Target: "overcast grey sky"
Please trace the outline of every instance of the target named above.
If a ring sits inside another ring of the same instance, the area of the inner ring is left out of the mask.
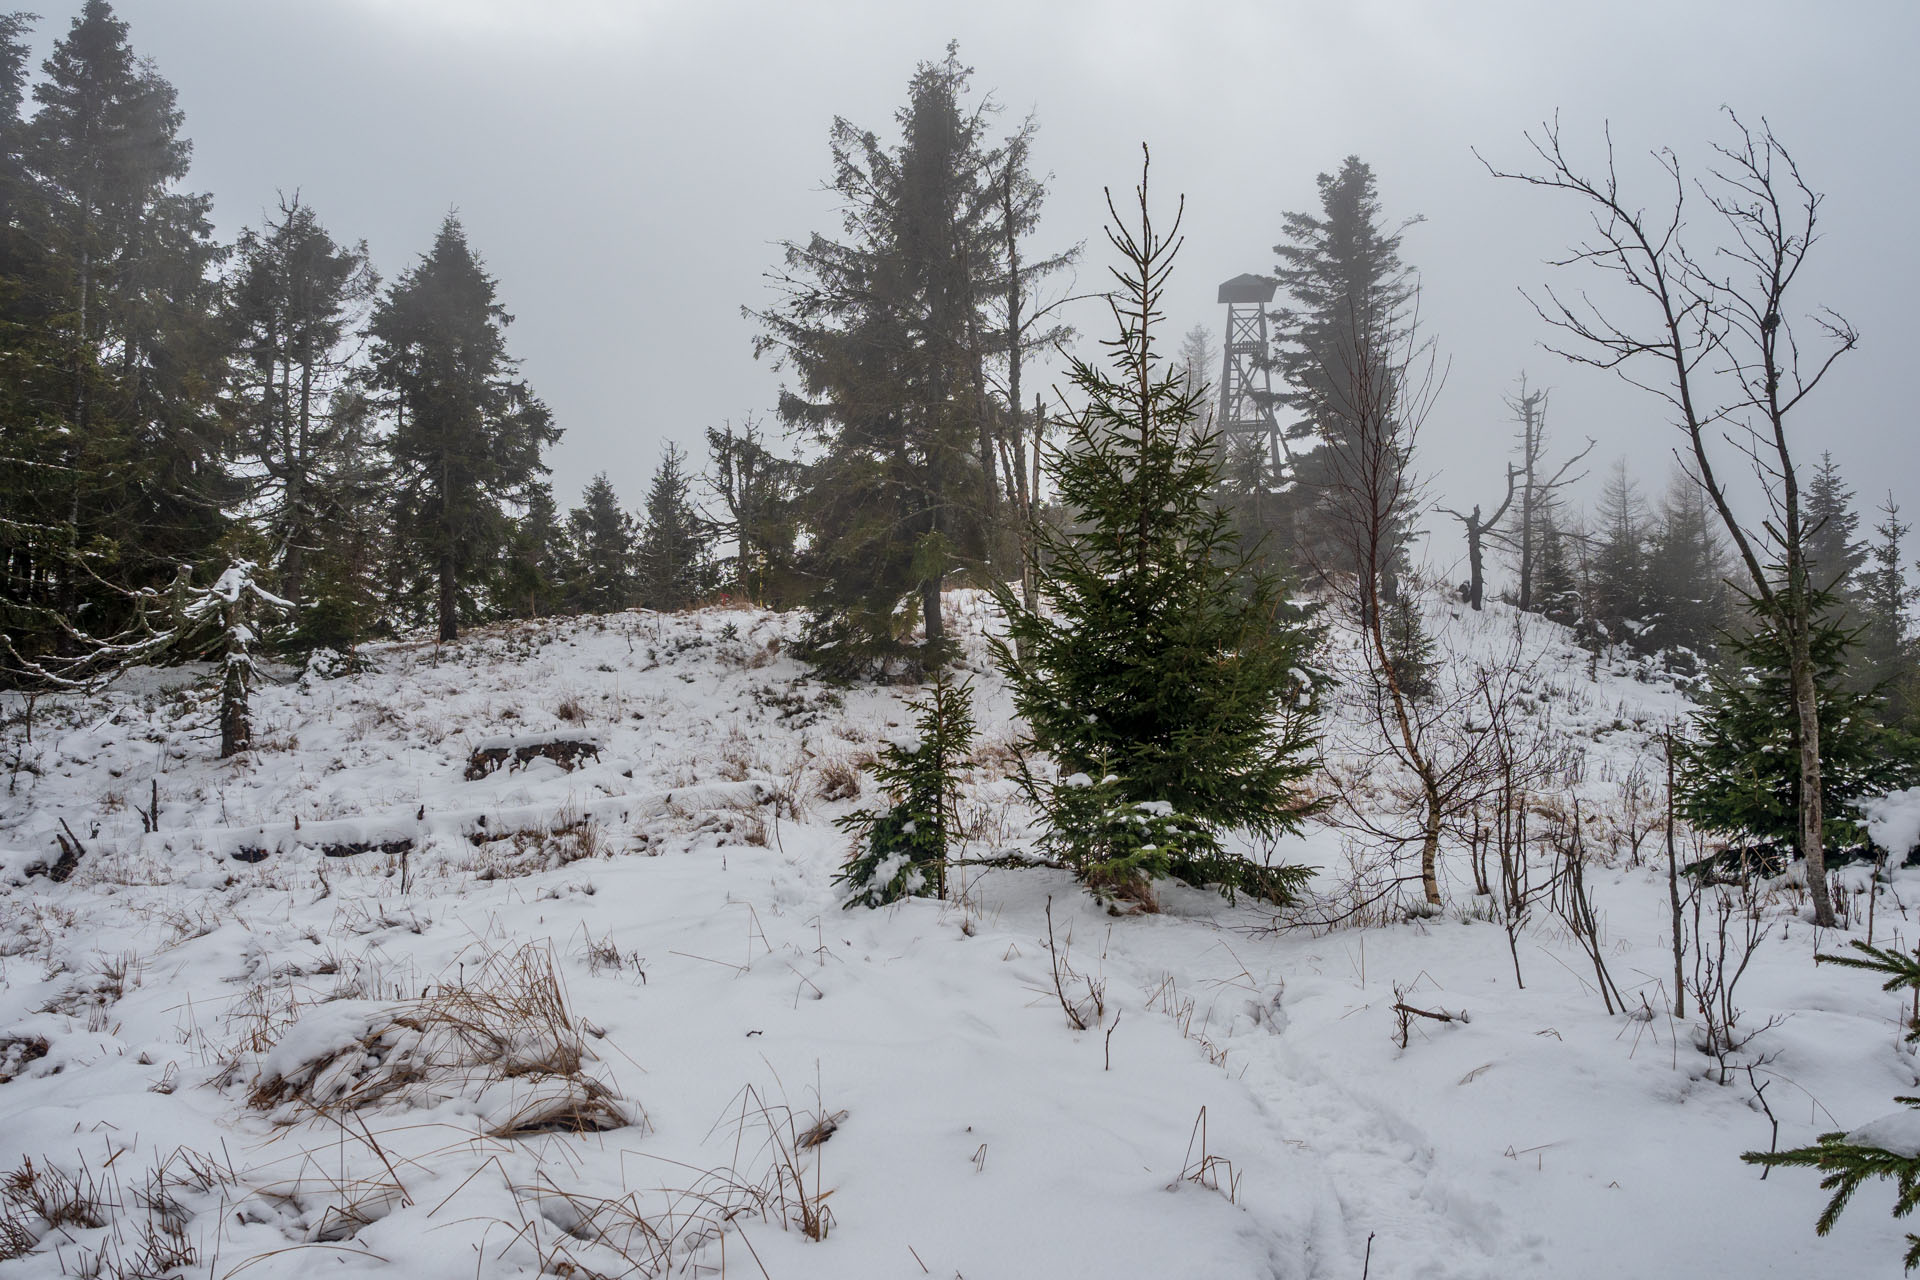
[[[1623,156],[1668,144],[1693,161],[1724,131],[1721,104],[1770,121],[1828,200],[1824,242],[1799,296],[1846,313],[1864,341],[1802,420],[1806,439],[1831,448],[1868,509],[1889,489],[1920,513],[1909,375],[1920,340],[1913,241],[1920,6],[1906,0],[1810,5],[1754,0],[1581,3],[1159,3],[932,2],[738,3],[716,0],[117,0],[135,44],[177,88],[195,150],[192,185],[213,192],[221,237],[258,222],[278,191],[299,188],[339,239],[366,238],[387,279],[417,258],[448,207],[458,209],[516,318],[510,344],[567,435],[550,459],[563,505],[600,469],[634,505],[666,440],[700,453],[701,427],[772,410],[778,376],[752,355],[742,304],[763,305],[776,241],[834,227],[825,138],[833,115],[886,128],[917,61],[937,58],[950,37],[1013,122],[1031,108],[1041,120],[1036,160],[1056,176],[1038,244],[1089,241],[1088,283],[1100,267],[1101,185],[1131,186],[1142,140],[1153,145],[1157,195],[1186,194],[1188,245],[1172,286],[1167,351],[1193,322],[1219,329],[1214,287],[1239,272],[1271,270],[1282,211],[1312,207],[1315,176],[1354,152],[1373,165],[1389,216],[1425,215],[1403,249],[1425,278],[1424,314],[1452,368],[1426,433],[1421,466],[1447,502],[1496,499],[1508,430],[1501,401],[1521,370],[1553,389],[1553,426],[1564,443],[1601,436],[1594,478],[1623,453],[1657,494],[1672,440],[1655,403],[1540,350],[1544,331],[1517,291],[1549,278],[1544,262],[1580,232],[1580,209],[1486,175],[1469,149],[1518,165],[1523,131],[1558,110],[1569,139],[1591,156],[1607,121]],[[41,0],[40,48],[66,28],[78,1]]]

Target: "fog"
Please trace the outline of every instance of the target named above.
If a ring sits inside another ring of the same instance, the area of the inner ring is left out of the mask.
[[[1081,286],[1101,280],[1102,186],[1130,187],[1147,141],[1163,208],[1185,193],[1187,244],[1169,296],[1168,355],[1189,325],[1221,326],[1213,290],[1232,274],[1272,270],[1282,211],[1313,208],[1315,176],[1355,153],[1373,165],[1389,217],[1423,216],[1402,249],[1424,280],[1423,316],[1449,368],[1418,459],[1440,501],[1496,503],[1509,427],[1502,401],[1521,371],[1553,389],[1551,425],[1565,445],[1597,436],[1590,490],[1619,455],[1658,493],[1675,437],[1655,400],[1543,351],[1544,328],[1519,292],[1551,277],[1545,262],[1580,234],[1585,213],[1572,202],[1490,179],[1471,149],[1509,166],[1527,159],[1521,132],[1557,112],[1574,153],[1596,158],[1608,123],[1628,174],[1654,200],[1645,151],[1670,144],[1691,164],[1725,131],[1721,105],[1770,121],[1827,201],[1823,242],[1796,297],[1845,313],[1863,340],[1800,421],[1806,448],[1830,448],[1868,512],[1890,489],[1910,511],[1920,507],[1907,381],[1916,342],[1912,145],[1920,10],[1907,3],[1858,3],[1824,11],[1787,3],[1433,4],[617,3],[612,0],[119,0],[134,43],[176,87],[195,149],[191,185],[214,193],[218,234],[226,241],[296,187],[340,239],[365,238],[389,280],[419,255],[447,209],[457,207],[517,319],[509,340],[567,436],[549,458],[563,505],[602,468],[632,505],[666,441],[699,453],[702,427],[772,411],[780,375],[753,357],[744,306],[764,305],[778,241],[834,228],[825,136],[834,115],[886,130],[917,61],[938,58],[950,37],[1013,124],[1038,112],[1037,167],[1055,175],[1037,246],[1090,242]],[[43,52],[71,16],[55,5],[36,35]],[[1072,317],[1096,337],[1102,315],[1089,303]],[[1458,553],[1448,533],[1430,551],[1444,563]]]

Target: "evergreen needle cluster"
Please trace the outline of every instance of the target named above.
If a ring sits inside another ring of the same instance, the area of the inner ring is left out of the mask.
[[[944,894],[948,848],[958,829],[958,768],[968,755],[975,733],[969,684],[956,685],[942,675],[923,700],[908,704],[916,713],[916,742],[888,744],[873,771],[892,801],[887,808],[862,810],[837,820],[836,826],[855,835],[857,847],[835,882],[847,885],[852,893],[847,904],[876,907],[916,893]]]
[[[1817,1235],[1828,1235],[1857,1190],[1869,1180],[1884,1179],[1895,1182],[1896,1196],[1892,1212],[1894,1218],[1906,1218],[1920,1202],[1920,1141],[1920,1118],[1906,1113],[1894,1113],[1856,1131],[1821,1134],[1813,1145],[1782,1152],[1746,1152],[1741,1159],[1761,1166],[1814,1168],[1826,1173],[1819,1186],[1834,1193],[1816,1221]],[[1856,940],[1849,943],[1859,956],[1817,954],[1815,961],[1888,974],[1883,990],[1920,990],[1920,957],[1890,951]],[[1904,1266],[1908,1272],[1920,1265],[1920,1236],[1908,1232]],[[1894,1100],[1920,1112],[1920,1097],[1898,1096]],[[1920,1041],[1920,1020],[1909,1025],[1908,1042]]]

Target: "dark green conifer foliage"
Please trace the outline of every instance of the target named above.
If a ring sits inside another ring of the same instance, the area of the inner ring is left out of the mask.
[[[983,460],[978,455],[984,290],[993,279],[991,152],[984,140],[984,109],[962,106],[970,74],[951,45],[944,61],[920,65],[898,118],[900,142],[893,147],[842,119],[831,135],[835,190],[846,199],[841,241],[822,235],[785,246],[784,300],[775,310],[749,313],[763,326],[756,351],[774,351],[798,376],[799,388],[782,394],[781,415],[824,447],[808,470],[802,510],[813,535],[807,567],[818,584],[804,652],[826,673],[850,679],[902,666],[939,665],[946,653],[940,590],[945,575],[964,563],[979,563],[985,551]],[[924,643],[915,653],[908,632],[916,618],[925,624]]]
[[[1911,1120],[1904,1124],[1894,1123],[1889,1133],[1884,1121],[1853,1132],[1837,1131],[1820,1135],[1814,1145],[1780,1152],[1744,1152],[1743,1161],[1760,1166],[1813,1168],[1825,1174],[1819,1188],[1834,1193],[1816,1221],[1816,1235],[1827,1236],[1856,1192],[1869,1180],[1893,1181],[1896,1191],[1892,1214],[1896,1219],[1907,1218],[1920,1203],[1920,1156],[1900,1141],[1901,1150],[1888,1149],[1897,1132],[1912,1132]],[[1816,963],[1831,963],[1888,975],[1883,991],[1920,990],[1920,959],[1852,939],[1850,945],[1858,956],[1816,954]],[[1909,1272],[1920,1266],[1920,1236],[1908,1232],[1904,1266]],[[1920,1097],[1896,1096],[1893,1101],[1920,1110]],[[1908,1025],[1907,1042],[1920,1041],[1920,1021]],[[1899,1112],[1887,1120],[1907,1120]]]
[[[1294,828],[1308,810],[1298,785],[1310,769],[1313,630],[1239,543],[1230,516],[1211,500],[1221,466],[1218,436],[1196,422],[1196,391],[1153,348],[1161,298],[1177,243],[1177,228],[1163,235],[1152,226],[1143,169],[1137,229],[1123,229],[1116,209],[1107,236],[1121,260],[1110,305],[1118,336],[1105,340],[1112,371],[1075,359],[1069,379],[1085,403],[1060,423],[1065,438],[1051,453],[1048,470],[1070,522],[1037,530],[1045,609],[1027,612],[1008,587],[995,593],[1009,617],[1008,638],[994,647],[1035,746],[1051,755],[1065,781],[1049,789],[1030,779],[1057,843],[1094,888],[1121,896],[1145,896],[1144,878],[1160,873],[1280,900],[1299,881],[1301,871],[1263,866],[1223,852],[1216,836],[1233,828],[1264,836]],[[1137,813],[1184,833],[1177,847],[1115,844],[1099,833],[1124,829]],[[1088,804],[1108,815],[1090,828]]]
[[[566,585],[568,607],[577,612],[601,614],[627,609],[641,600],[635,568],[637,533],[634,520],[623,509],[605,472],[596,474],[583,491],[582,505],[573,509],[568,518],[568,532],[573,550]]]
[[[1686,473],[1675,470],[1649,540],[1645,578],[1646,629],[1643,634],[1644,648],[1667,653],[1677,669],[1692,675],[1697,660],[1712,658],[1720,634],[1731,621],[1726,581],[1729,572],[1715,531],[1714,516],[1699,485]]]
[[[1343,500],[1338,454],[1355,450],[1365,416],[1394,418],[1393,387],[1366,383],[1386,378],[1384,353],[1393,350],[1407,332],[1418,279],[1399,257],[1404,226],[1390,229],[1381,210],[1373,170],[1356,156],[1348,156],[1336,174],[1319,174],[1320,212],[1286,214],[1275,274],[1291,302],[1275,312],[1278,346],[1273,359],[1288,389],[1278,397],[1299,416],[1288,433],[1303,443],[1293,448],[1298,553],[1304,569],[1321,575],[1351,572],[1345,514],[1327,507]],[[1386,599],[1395,597],[1411,526],[1397,532],[1382,588]]]
[[[1881,509],[1882,520],[1875,528],[1876,540],[1869,550],[1869,566],[1857,575],[1858,612],[1861,624],[1860,649],[1855,684],[1880,690],[1885,699],[1885,723],[1912,733],[1920,706],[1920,656],[1916,648],[1908,611],[1920,592],[1909,586],[1905,577],[1902,544],[1910,527],[1900,519],[1898,507],[1890,495]]]
[[[1694,720],[1692,737],[1682,745],[1677,786],[1679,812],[1701,831],[1794,847],[1800,822],[1799,734],[1791,703],[1787,654],[1774,629],[1762,628],[1728,638]],[[1849,688],[1846,676],[1853,635],[1834,621],[1832,592],[1812,589],[1810,648],[1818,694],[1824,840],[1838,847],[1858,843],[1866,837],[1854,802],[1914,783],[1918,776],[1914,740],[1881,727],[1877,695]]]
[[[916,713],[916,741],[911,744],[888,743],[873,771],[891,801],[885,810],[862,810],[837,820],[836,825],[856,838],[855,851],[835,881],[850,887],[848,904],[876,907],[909,895],[943,896],[948,852],[958,830],[958,773],[969,752],[975,732],[969,684],[955,685],[942,674],[922,700],[908,704]]]
[[[705,481],[719,503],[719,511],[705,523],[714,538],[733,545],[733,554],[715,567],[722,586],[746,600],[776,608],[784,607],[802,597],[806,590],[795,561],[798,529],[797,499],[804,470],[797,462],[772,454],[756,424],[750,419],[738,430],[730,424],[706,430],[710,461]]]
[[[1436,668],[1435,645],[1427,634],[1417,601],[1411,592],[1401,591],[1387,604],[1385,634],[1388,658],[1401,689],[1409,698],[1424,699],[1433,693],[1433,676]]]
[[[88,0],[31,88],[38,110],[25,121],[6,111],[9,267],[5,304],[25,345],[0,344],[25,360],[5,396],[26,401],[7,428],[9,456],[29,459],[31,481],[10,516],[34,533],[10,546],[11,576],[24,589],[8,597],[16,637],[33,649],[81,618],[98,635],[130,622],[137,589],[165,582],[180,563],[204,559],[227,527],[224,511],[236,494],[222,461],[226,438],[216,403],[225,378],[223,337],[214,317],[218,289],[209,272],[222,254],[211,239],[208,197],[177,191],[190,157],[173,89],[128,43],[126,27],[103,0]],[[14,21],[0,71],[9,85],[19,83],[19,25]]]
[[[64,354],[47,322],[48,300],[40,286],[46,275],[45,253],[25,222],[36,195],[25,167],[27,124],[21,113],[29,67],[30,14],[0,14],[0,630],[30,652],[40,649],[56,630],[46,615],[48,570],[68,554],[56,495],[67,487],[57,468],[65,457],[60,409],[66,400],[57,381]]]
[[[1854,577],[1869,559],[1866,545],[1857,539],[1860,515],[1852,509],[1853,492],[1847,488],[1830,452],[1823,452],[1820,464],[1807,482],[1804,499],[1805,555],[1809,580],[1814,586],[1831,592],[1837,604],[1848,605],[1854,593]]]
[[[364,241],[350,247],[337,244],[297,193],[281,199],[278,219],[242,232],[238,247],[239,265],[229,291],[224,316],[236,354],[231,402],[238,419],[240,451],[260,469],[251,494],[273,551],[282,595],[300,605],[307,600],[307,572],[314,563],[348,551],[331,545],[327,527],[363,466],[355,452],[365,446],[359,394],[347,384],[350,334],[378,286]]]
[[[1570,627],[1577,626],[1582,616],[1580,587],[1568,546],[1569,534],[1562,530],[1553,512],[1543,512],[1538,516],[1536,558],[1533,568],[1532,598],[1535,608],[1548,619]]]
[[[670,612],[692,606],[708,590],[711,580],[711,559],[705,525],[692,500],[692,477],[686,468],[686,454],[676,446],[669,445],[652,479],[646,503],[645,524],[638,546],[640,603],[647,608]]]
[[[395,416],[389,446],[397,469],[396,550],[414,575],[430,580],[434,589],[433,616],[442,640],[455,639],[462,618],[480,614],[477,589],[501,563],[513,528],[503,504],[523,493],[528,482],[545,471],[540,450],[560,436],[545,405],[513,373],[516,365],[506,352],[504,329],[511,319],[495,298],[495,284],[471,250],[457,217],[447,216],[430,251],[390,288],[372,317],[372,381]]]
[[[1637,650],[1644,649],[1647,605],[1647,521],[1645,505],[1623,459],[1617,462],[1604,488],[1596,517],[1597,530],[1589,563],[1589,617],[1602,644],[1628,644]]]
[[[308,491],[311,529],[318,553],[308,559],[302,578],[307,600],[294,614],[294,624],[285,641],[291,652],[304,653],[323,648],[349,655],[381,626],[381,569],[393,546],[388,523],[391,463],[376,435],[372,406],[358,388],[339,388],[328,405],[330,438],[322,485]]]
[[[565,584],[572,571],[566,531],[560,519],[550,483],[537,478],[528,483],[520,501],[525,510],[515,523],[504,588],[508,612],[517,617],[541,617],[551,615],[565,606]]]

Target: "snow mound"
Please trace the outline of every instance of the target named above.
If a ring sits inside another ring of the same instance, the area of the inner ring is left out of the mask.
[[[315,1006],[298,1019],[266,1054],[253,1081],[249,1103],[283,1123],[344,1110],[430,1108],[458,1100],[478,1115],[487,1135],[504,1138],[555,1130],[584,1132],[623,1128],[634,1122],[614,1086],[587,1071],[597,1061],[567,1003],[549,948],[531,943],[511,955],[490,957],[469,982],[441,987],[414,1001],[339,1000]]]

